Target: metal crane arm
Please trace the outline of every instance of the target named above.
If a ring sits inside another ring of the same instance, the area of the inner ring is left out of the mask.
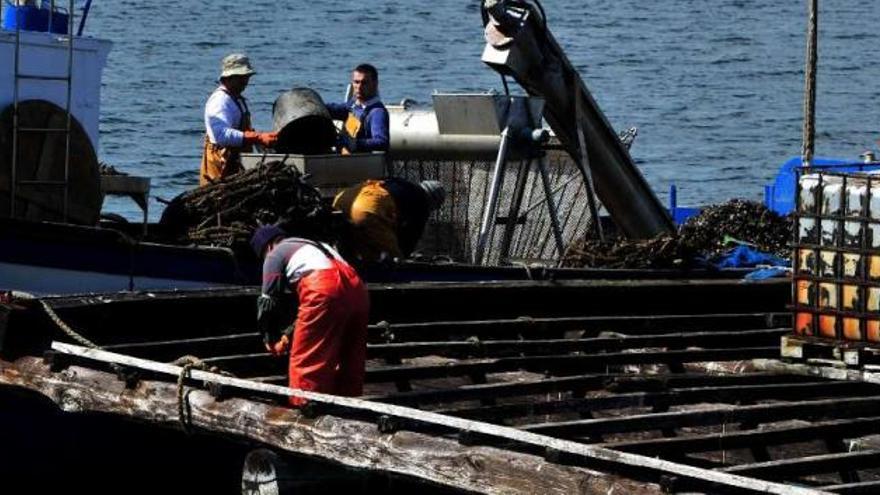
[[[512,76],[530,95],[543,97],[546,103],[545,118],[570,155],[581,164],[586,180],[592,175],[598,197],[626,236],[633,238],[649,238],[674,229],[670,216],[648,185],[581,78],[549,30],[539,8],[532,2],[504,0],[485,0],[482,8],[487,43],[481,59],[500,74]],[[580,143],[579,133],[583,133],[584,147]]]

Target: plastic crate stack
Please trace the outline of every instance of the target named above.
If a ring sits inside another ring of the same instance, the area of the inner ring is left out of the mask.
[[[859,342],[880,342],[880,175],[862,173],[802,172],[798,178],[796,194],[793,291],[795,334]]]

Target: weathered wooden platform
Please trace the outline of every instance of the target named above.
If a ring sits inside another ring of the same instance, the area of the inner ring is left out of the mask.
[[[261,353],[259,337],[252,330],[255,291],[239,290],[64,297],[46,300],[65,321],[99,343],[102,352],[69,344],[36,307],[7,312],[5,332],[0,332],[0,384],[37,390],[70,412],[97,411],[179,428],[177,379],[182,369],[167,362],[190,353],[236,376],[230,377],[193,370],[185,382],[189,424],[197,430],[236,438],[285,453],[325,458],[341,464],[397,473],[473,493],[659,493],[664,491],[722,493],[874,493],[880,458],[870,438],[880,427],[880,384],[841,381],[782,371],[760,371],[755,364],[777,362],[780,337],[789,331],[792,321],[784,309],[791,286],[786,281],[748,285],[733,281],[589,281],[441,284],[391,284],[371,287],[374,309],[368,347],[367,396],[350,399],[304,393],[284,388],[286,361]],[[285,396],[307,395],[314,405],[301,412],[282,406]]]
[[[880,370],[880,343],[870,342],[861,342],[795,335],[786,335],[782,340],[782,357],[795,362],[842,366]]]

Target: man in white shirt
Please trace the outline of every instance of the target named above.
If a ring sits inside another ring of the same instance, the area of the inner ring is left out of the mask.
[[[222,60],[220,80],[220,84],[207,100],[204,117],[206,129],[203,155],[200,168],[200,186],[205,186],[242,170],[240,153],[252,151],[253,145],[258,144],[265,148],[273,147],[277,140],[277,132],[255,132],[251,126],[250,113],[245,99],[242,94],[248,84],[250,76],[256,73],[253,69],[246,55],[235,53],[227,56]]]

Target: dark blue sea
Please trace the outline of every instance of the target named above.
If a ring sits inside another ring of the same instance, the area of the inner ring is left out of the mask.
[[[220,59],[230,51],[248,52],[258,72],[247,91],[257,128],[270,128],[271,105],[278,93],[296,83],[317,89],[327,101],[342,98],[352,65],[368,60],[380,68],[382,97],[393,104],[407,97],[428,104],[433,90],[501,90],[499,77],[479,61],[484,44],[477,0],[324,2],[280,1],[149,2],[129,0],[111,2],[95,0],[85,33],[115,42],[103,79],[101,159],[128,173],[153,177],[153,194],[167,199],[196,185],[203,132],[203,102],[215,85]],[[635,125],[640,130],[631,152],[650,184],[665,203],[670,183],[679,186],[679,203],[719,202],[732,197],[762,198],[762,186],[771,180],[782,161],[800,153],[807,1],[719,0],[674,0],[625,2],[606,0],[544,0],[551,30],[581,72],[596,99],[617,131]],[[880,128],[880,71],[876,57],[880,3],[876,0],[825,0],[821,3],[816,155],[852,157],[877,146]],[[137,219],[136,206],[114,198],[106,208]],[[154,201],[151,217],[157,218],[162,206]]]

